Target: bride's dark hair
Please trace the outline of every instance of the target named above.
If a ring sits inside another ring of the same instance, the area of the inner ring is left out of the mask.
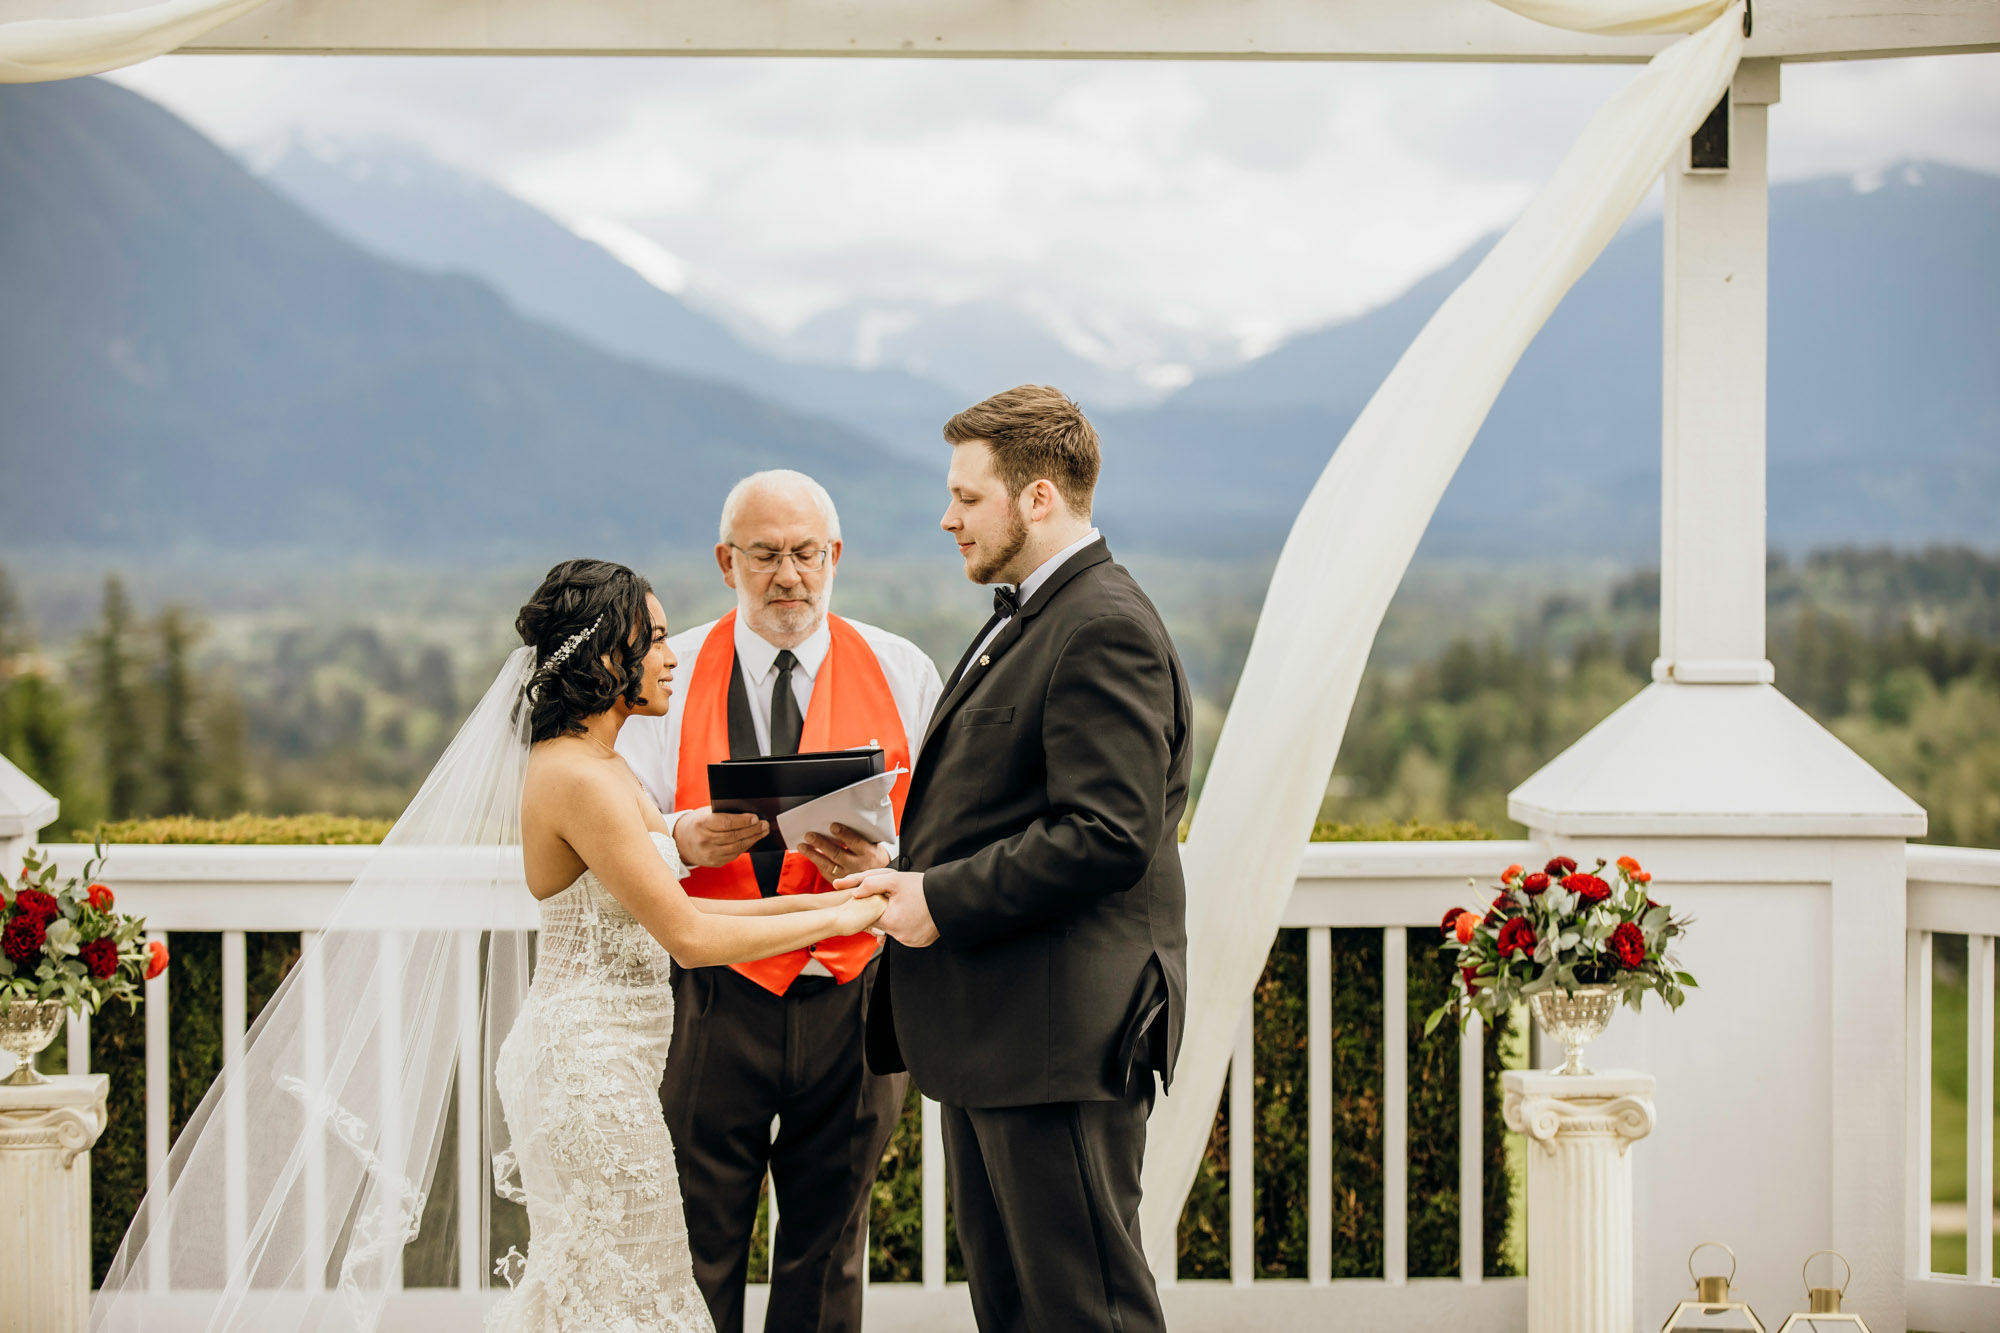
[[[536,650],[536,669],[529,683],[528,703],[533,742],[582,732],[585,720],[610,708],[620,697],[634,707],[644,702],[644,661],[652,645],[653,628],[646,600],[651,583],[627,567],[607,561],[583,558],[564,561],[553,567],[517,616],[515,627],[523,643]]]

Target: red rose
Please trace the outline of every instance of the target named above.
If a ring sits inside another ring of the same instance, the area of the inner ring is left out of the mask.
[[[47,923],[43,917],[23,913],[16,916],[0,933],[0,952],[17,964],[28,964],[37,960],[43,952]]]
[[[108,886],[99,883],[88,886],[87,896],[90,907],[100,912],[109,912],[115,901],[115,896]]]
[[[1626,922],[1620,924],[1609,938],[1610,947],[1625,969],[1637,969],[1645,962],[1646,950],[1643,934],[1637,924]]]
[[[1511,883],[1517,876],[1521,875],[1524,867],[1519,864],[1510,864],[1503,872],[1501,878],[1503,883]]]
[[[1494,898],[1491,904],[1492,908],[1497,911],[1505,912],[1514,910],[1516,904],[1508,893],[1501,893]]]
[[[16,896],[16,906],[21,915],[38,918],[45,923],[61,913],[59,903],[54,896],[39,890],[24,888]]]
[[[1461,969],[1461,975],[1469,995],[1477,992],[1476,968],[1472,966],[1466,966]]]
[[[1501,928],[1497,942],[1498,953],[1504,958],[1519,951],[1524,956],[1532,956],[1537,942],[1533,929],[1524,917],[1516,917],[1508,920]]]
[[[1585,873],[1574,873],[1566,876],[1562,881],[1562,887],[1585,901],[1593,904],[1604,901],[1611,893],[1610,885],[1604,880],[1596,875]]]
[[[1572,873],[1577,870],[1577,862],[1571,858],[1564,856],[1559,856],[1549,861],[1544,869],[1549,876],[1556,877]]]
[[[85,942],[79,950],[80,959],[92,976],[100,980],[110,978],[117,971],[119,962],[117,948],[114,941],[107,937]]]
[[[1546,890],[1551,881],[1549,874],[1542,872],[1532,872],[1525,876],[1521,884],[1522,890],[1530,895],[1537,895]]]
[[[1441,930],[1446,935],[1451,935],[1455,933],[1456,924],[1459,917],[1465,914],[1465,909],[1458,907],[1452,907],[1445,913],[1441,923]]]
[[[148,946],[145,979],[149,981],[157,977],[168,967],[170,959],[167,945],[162,941],[155,940],[150,942]]]

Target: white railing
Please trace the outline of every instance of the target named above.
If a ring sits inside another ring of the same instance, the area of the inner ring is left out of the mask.
[[[1229,1152],[1230,1280],[1174,1282],[1165,1294],[1176,1328],[1235,1328],[1252,1319],[1280,1325],[1337,1317],[1342,1328],[1513,1330],[1525,1322],[1525,1289],[1519,1278],[1487,1279],[1482,1271],[1483,1044],[1477,1028],[1461,1037],[1459,1100],[1461,1278],[1413,1278],[1408,1275],[1407,1214],[1408,1079],[1406,1022],[1408,927],[1434,925],[1448,906],[1464,902],[1467,877],[1491,878],[1504,863],[1532,855],[1526,842],[1319,844],[1309,847],[1284,925],[1307,931],[1308,1009],[1307,1277],[1302,1281],[1255,1278],[1254,1134],[1232,1132]],[[340,892],[374,852],[366,847],[120,846],[108,870],[122,909],[143,915],[159,939],[181,932],[219,932],[221,939],[224,1058],[241,1050],[247,1016],[246,933],[320,929]],[[1333,1067],[1331,929],[1378,929],[1383,932],[1384,1266],[1376,1279],[1333,1279]],[[943,1156],[937,1107],[925,1100],[922,1119],[921,1282],[872,1285],[868,1309],[871,1330],[971,1328],[963,1285],[946,1283]],[[168,1072],[171,1035],[166,977],[146,985],[146,1172],[154,1179],[168,1153]],[[468,1328],[488,1298],[476,1207],[466,1206],[483,1186],[475,1134],[460,1133],[457,1177],[461,1198],[456,1291]],[[1254,1126],[1252,1026],[1246,1007],[1228,1090],[1231,1126]],[[432,1333],[455,1326],[451,1292],[410,1292],[414,1309]],[[88,1023],[71,1021],[70,1072],[88,1072]],[[88,848],[52,847],[65,872],[81,864]],[[753,1287],[750,1317],[759,1320],[763,1293]],[[228,1224],[240,1225],[239,1197]]]
[[[2000,1291],[1993,1264],[1995,1133],[1995,939],[2000,936],[2000,851],[1914,846],[1908,849],[1908,948],[1906,1020],[1906,1221],[1909,1324],[1913,1329],[2000,1327]],[[1932,1153],[1936,935],[1965,936],[1966,1100],[1963,1225],[1965,1240],[1964,1275],[1934,1273],[1933,1234],[1957,1221],[1948,1205],[1933,1206]]]
[[[1461,1277],[1416,1279],[1408,1274],[1407,927],[1435,925],[1447,907],[1464,902],[1466,878],[1488,879],[1506,862],[1536,859],[1525,842],[1316,844],[1308,849],[1283,925],[1307,931],[1307,1249],[1304,1281],[1256,1278],[1254,1135],[1232,1132],[1229,1150],[1230,1279],[1172,1282],[1163,1292],[1174,1326],[1188,1330],[1312,1325],[1348,1329],[1518,1330],[1526,1325],[1523,1281],[1483,1275],[1483,1046],[1477,1028],[1461,1037],[1458,1113]],[[1908,1293],[1911,1328],[2000,1327],[2000,1290],[1991,1263],[1993,1224],[1994,939],[2000,936],[2000,852],[1914,846],[1909,849]],[[221,933],[225,1054],[240,1050],[246,1017],[245,932],[315,931],[372,848],[124,846],[110,868],[122,908],[145,915],[161,938],[184,930]],[[1369,1279],[1333,1279],[1333,1141],[1332,935],[1335,928],[1383,931],[1383,1272]],[[1932,963],[1938,933],[1968,937],[1966,1276],[1933,1274],[1930,1164]],[[925,1102],[922,1126],[920,1282],[873,1285],[868,1303],[870,1330],[971,1328],[963,1286],[946,1283],[943,1166],[937,1107]],[[462,1206],[457,1291],[409,1293],[427,1333],[471,1326],[488,1298],[476,1208]],[[165,978],[146,987],[146,1137],[149,1179],[168,1150],[167,1078],[170,1031]],[[1254,1125],[1252,1070],[1258,1059],[1246,1010],[1227,1091],[1231,1126]],[[468,1202],[484,1179],[472,1134],[461,1134],[458,1180]],[[88,1072],[85,1024],[75,1022],[69,1047],[72,1072]],[[66,870],[80,864],[87,848],[53,848]],[[750,1317],[761,1320],[762,1291],[753,1287]]]

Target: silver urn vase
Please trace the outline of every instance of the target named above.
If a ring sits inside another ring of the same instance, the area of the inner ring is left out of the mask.
[[[1619,991],[1610,985],[1581,985],[1571,994],[1554,987],[1529,997],[1530,1011],[1546,1035],[1563,1043],[1566,1051],[1566,1061],[1556,1072],[1563,1075],[1584,1076],[1594,1072],[1583,1063],[1584,1046],[1604,1033],[1619,1003]]]
[[[31,1001],[0,1002],[0,1050],[14,1057],[17,1063],[12,1073],[0,1082],[12,1086],[36,1085],[50,1081],[35,1068],[36,1057],[51,1044],[63,1025],[66,1011],[62,1002],[57,1000]]]

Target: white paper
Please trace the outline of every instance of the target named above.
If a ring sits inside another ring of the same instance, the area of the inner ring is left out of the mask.
[[[779,832],[788,849],[796,849],[810,832],[831,836],[831,826],[837,822],[877,842],[890,842],[896,837],[895,818],[891,795],[897,778],[908,770],[899,768],[874,775],[780,813],[777,820]]]

